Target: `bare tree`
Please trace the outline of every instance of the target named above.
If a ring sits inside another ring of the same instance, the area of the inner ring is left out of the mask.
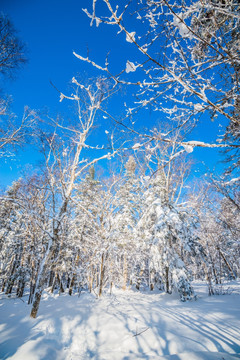
[[[38,117],[35,111],[30,110],[29,108],[25,107],[24,113],[20,122],[17,122],[15,116],[12,114],[4,114],[0,115],[0,158],[4,156],[11,156],[13,150],[24,145],[28,137],[34,135],[36,120]]]
[[[225,133],[225,138],[215,137],[215,143],[210,144],[206,143],[204,138],[199,141],[188,141],[186,145],[190,147],[206,147],[239,149],[239,139],[236,135],[239,131],[239,29],[240,13],[239,2],[231,0],[224,1],[206,0],[193,0],[189,2],[170,0],[132,0],[126,5],[119,1],[114,3],[110,0],[94,1],[92,10],[83,9],[91,21],[92,26],[95,22],[97,26],[104,24],[115,27],[128,43],[138,51],[136,58],[129,59],[118,74],[112,74],[108,59],[104,66],[100,66],[92,59],[75,54],[79,58],[108,73],[119,84],[133,86],[133,100],[127,99],[127,117],[133,116],[139,109],[151,107],[169,120],[176,121],[183,126],[187,123],[194,127],[202,116],[208,128],[207,119],[215,120],[218,116],[221,123],[224,118],[229,125]],[[170,141],[169,137],[162,133],[158,138],[164,141]],[[98,8],[100,1],[103,6]]]
[[[119,151],[112,149],[113,150],[96,157],[86,159],[86,150],[95,150],[99,147],[92,147],[87,142],[88,137],[93,129],[97,114],[101,109],[102,102],[108,98],[114,90],[111,85],[101,78],[97,79],[93,84],[86,87],[73,78],[73,82],[76,86],[76,91],[74,95],[68,96],[60,93],[60,102],[64,99],[69,99],[76,102],[77,106],[77,121],[74,125],[61,123],[57,120],[51,119],[55,127],[54,133],[44,137],[44,150],[49,189],[51,196],[51,227],[46,233],[48,240],[44,256],[41,261],[40,267],[36,284],[36,289],[31,313],[31,317],[36,318],[40,302],[42,292],[44,288],[46,274],[52,261],[56,262],[60,254],[60,249],[61,235],[63,231],[63,224],[69,208],[77,183],[83,179],[85,172],[97,162],[104,159],[108,159]]]
[[[16,73],[19,68],[26,63],[27,59],[25,55],[26,51],[25,45],[22,41],[18,36],[15,28],[12,23],[6,15],[2,14],[0,16],[0,74],[6,77],[13,77]]]
[[[22,118],[19,122],[15,115],[10,112],[10,97],[5,94],[1,84],[0,89],[0,157],[10,155],[12,150],[19,146],[23,145],[25,143],[27,134],[31,132],[37,115],[32,111],[26,108]],[[21,67],[27,62],[25,45],[19,37],[18,38],[17,32],[12,23],[6,15],[0,13],[0,80],[7,78],[13,78]]]

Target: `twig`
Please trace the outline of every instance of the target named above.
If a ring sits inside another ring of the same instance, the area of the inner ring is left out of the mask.
[[[135,337],[143,333],[149,329],[149,327],[147,327],[147,328],[140,332],[133,335],[133,337]]]

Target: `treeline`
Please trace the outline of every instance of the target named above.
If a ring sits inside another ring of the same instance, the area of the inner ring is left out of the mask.
[[[51,291],[66,292],[70,295],[75,291],[87,290],[101,296],[105,288],[110,292],[113,285],[125,289],[129,287],[157,289],[170,293],[177,290],[182,301],[192,299],[196,296],[190,282],[194,279],[207,279],[209,286],[209,293],[213,295],[215,284],[219,284],[225,279],[236,279],[240,273],[240,250],[239,235],[240,231],[239,192],[236,184],[222,184],[213,180],[211,185],[196,186],[196,191],[187,192],[186,188],[193,184],[185,183],[189,167],[184,156],[173,157],[171,153],[173,147],[155,143],[143,149],[140,155],[126,157],[120,164],[120,170],[105,179],[96,176],[94,166],[90,166],[83,174],[80,180],[75,180],[69,196],[69,176],[67,181],[66,176],[67,168],[71,179],[72,167],[64,168],[59,163],[47,163],[46,169],[14,182],[2,197],[0,204],[0,242],[1,290],[9,295],[14,293],[21,298],[27,291],[29,304],[33,303],[31,315],[36,317],[43,289],[47,288]],[[220,194],[221,188],[226,194]],[[67,156],[65,153],[61,161]]]

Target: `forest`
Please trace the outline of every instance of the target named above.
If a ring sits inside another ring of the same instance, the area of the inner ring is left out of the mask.
[[[15,156],[21,147],[32,145],[41,155],[41,163],[30,171],[25,170],[22,176],[11,183],[0,195],[0,287],[5,295],[21,298],[26,295],[31,317],[36,319],[44,290],[55,293],[81,294],[82,290],[92,293],[98,298],[115,288],[160,291],[168,294],[177,293],[181,302],[197,299],[192,281],[207,280],[209,296],[219,292],[219,286],[227,280],[237,280],[240,275],[240,199],[239,182],[240,95],[239,90],[240,63],[239,0],[194,0],[190,1],[160,0],[136,0],[125,2],[105,0],[94,0],[84,12],[89,19],[89,25],[98,27],[105,26],[134,49],[124,67],[118,73],[108,57],[99,64],[89,55],[74,53],[74,57],[99,73],[96,77],[83,80],[77,76],[72,78],[71,90],[66,93],[53,84],[61,103],[72,103],[72,112],[68,117],[43,115],[27,107],[20,122],[10,113],[8,95],[1,95],[0,110],[0,161],[8,161],[9,156]],[[0,72],[3,79],[25,63],[24,46],[5,16],[0,18]],[[194,177],[194,152],[200,148],[220,152],[224,168],[220,174],[209,168],[204,176]],[[211,143],[205,140],[210,121],[223,126],[221,136],[216,135]],[[153,127],[145,120],[144,126],[138,125],[138,118],[148,118],[150,112],[157,114],[158,122]],[[203,123],[204,127],[201,138],[195,139],[194,130]],[[115,111],[112,99],[120,104]],[[99,128],[105,135],[99,139]]]

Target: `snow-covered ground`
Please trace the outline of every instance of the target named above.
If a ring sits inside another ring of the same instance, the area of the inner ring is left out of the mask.
[[[232,283],[229,294],[208,297],[206,285],[197,283],[194,287],[199,297],[197,301],[181,303],[176,295],[170,295],[159,293],[114,290],[112,295],[106,294],[98,300],[93,294],[82,293],[80,297],[64,294],[60,296],[44,293],[40,306],[38,319],[29,319],[30,307],[26,304],[27,299],[7,298],[2,293],[0,304],[0,359],[37,360],[41,359],[52,360],[76,360],[85,359],[123,360],[132,359],[211,360],[221,360],[240,359],[240,284]]]

